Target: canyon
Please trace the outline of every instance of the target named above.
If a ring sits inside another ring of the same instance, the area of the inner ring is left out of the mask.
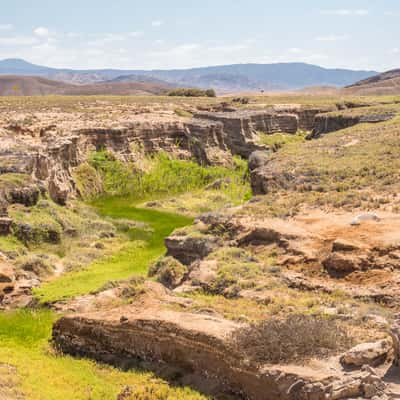
[[[40,103],[14,99],[0,104],[0,206],[0,272],[1,308],[10,312],[23,308],[50,308],[56,315],[52,329],[51,348],[61,355],[88,358],[129,371],[139,367],[179,387],[191,387],[212,398],[335,400],[356,398],[391,399],[399,395],[398,376],[399,343],[398,312],[399,229],[397,184],[398,104],[385,99],[329,99],[318,103],[313,96],[300,103],[250,98],[243,102],[233,98],[198,100],[156,98],[150,101],[60,97]],[[178,178],[172,185],[179,186],[196,169],[206,182],[185,193],[177,187],[157,196],[133,197],[144,177],[154,169],[160,153]],[[139,177],[129,194],[106,191],[124,181],[126,173]],[[238,185],[251,186],[252,196],[235,199],[223,196]],[[119,387],[118,399],[140,398],[137,386]],[[234,175],[239,163],[248,163],[248,172]],[[208,203],[194,207],[194,199]]]

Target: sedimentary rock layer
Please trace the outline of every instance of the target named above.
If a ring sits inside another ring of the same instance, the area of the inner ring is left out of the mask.
[[[323,369],[314,370],[307,367],[285,366],[261,366],[244,359],[238,350],[233,347],[230,336],[234,331],[241,328],[240,324],[212,316],[171,311],[149,309],[145,312],[132,308],[126,308],[107,313],[96,313],[89,315],[63,317],[53,327],[53,341],[59,350],[75,356],[84,356],[116,365],[131,366],[140,364],[157,371],[163,364],[185,376],[185,383],[208,382],[215,392],[227,392],[234,393],[240,398],[255,400],[285,400],[298,399],[305,400],[340,399],[364,394],[365,383],[380,383],[379,378],[373,376],[370,372],[358,373],[347,376],[333,376]]]

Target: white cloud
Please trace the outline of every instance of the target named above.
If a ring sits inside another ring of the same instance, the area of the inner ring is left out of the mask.
[[[330,10],[323,10],[322,9],[321,14],[326,15],[348,16],[365,16],[369,14],[369,11],[366,9],[332,9]]]
[[[337,35],[331,34],[329,35],[316,37],[315,40],[319,41],[328,42],[333,42],[345,40],[349,38],[349,36],[347,35]]]
[[[235,44],[233,45],[221,45],[213,46],[208,48],[209,51],[213,51],[227,53],[239,51],[247,49],[249,46],[246,44]]]
[[[108,44],[123,41],[127,39],[127,35],[126,34],[122,34],[106,33],[108,34],[104,34],[100,35],[93,40],[89,41],[87,44],[90,46],[102,47]]]
[[[0,31],[10,31],[14,29],[14,25],[12,24],[0,24]]]
[[[390,54],[399,54],[400,52],[400,48],[396,47],[397,48],[393,48],[390,50]]]
[[[191,53],[195,50],[198,50],[202,47],[198,44],[195,43],[191,44],[184,44],[175,46],[175,47],[163,49],[158,51],[152,51],[147,54],[152,57],[167,57],[172,55],[173,56],[182,56]]]
[[[133,37],[141,37],[145,34],[141,31],[132,31],[134,32],[130,32],[129,31],[128,36]]]
[[[151,22],[151,25],[154,27],[161,27],[159,26],[163,25],[164,22],[160,20],[155,20]]]
[[[289,48],[288,51],[290,53],[296,54],[300,54],[304,52],[303,49],[298,48],[294,47],[293,48]]]
[[[39,37],[48,37],[50,34],[49,30],[45,27],[38,27],[33,30],[33,32],[34,34]]]
[[[15,36],[13,37],[0,37],[0,46],[29,46],[34,45],[38,43],[38,40],[35,38],[27,36]]]

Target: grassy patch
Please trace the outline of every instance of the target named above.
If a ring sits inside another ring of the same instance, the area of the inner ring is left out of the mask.
[[[279,133],[270,134],[266,134],[262,132],[258,132],[259,140],[260,144],[266,145],[271,147],[275,149],[281,148],[283,146],[287,144],[303,142],[305,139],[306,134],[303,132],[299,132],[295,134]]]
[[[18,376],[18,385],[27,400],[58,400],[63,399],[86,400],[103,400],[116,399],[118,394],[127,386],[139,388],[148,393],[154,393],[153,399],[175,399],[198,400],[207,398],[187,388],[175,388],[151,374],[136,370],[126,372],[104,365],[100,365],[92,361],[75,359],[68,356],[61,357],[53,353],[48,344],[51,334],[52,325],[55,319],[55,315],[49,311],[32,312],[28,311],[19,311],[17,312],[0,314],[0,363],[10,364],[16,367]]]
[[[174,111],[175,114],[181,117],[186,118],[192,118],[193,116],[194,115],[190,112],[180,108],[176,108]]]
[[[219,179],[229,178],[236,186],[240,183],[245,184],[247,176],[247,166],[245,161],[236,158],[234,168],[228,168],[219,166],[203,167],[193,161],[172,159],[166,153],[162,152],[146,159],[146,166],[145,170],[132,163],[127,163],[116,159],[113,154],[106,151],[99,151],[91,155],[90,164],[99,172],[103,179],[105,192],[110,195],[128,195],[137,199],[159,198],[176,194],[190,192],[202,188]],[[231,190],[227,186],[226,190]]]
[[[43,303],[50,302],[92,292],[111,280],[119,280],[128,278],[133,275],[146,275],[149,265],[165,252],[164,239],[176,228],[189,224],[193,221],[187,217],[145,209],[135,208],[132,199],[119,197],[120,198],[105,198],[98,200],[94,204],[103,216],[119,219],[129,219],[147,223],[152,230],[146,241],[131,240],[124,247],[113,255],[96,261],[79,271],[74,271],[65,274],[59,278],[46,284],[35,290],[35,294]]]

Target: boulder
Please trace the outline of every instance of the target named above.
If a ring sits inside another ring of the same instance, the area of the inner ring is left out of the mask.
[[[220,239],[213,235],[200,234],[196,235],[185,235],[173,234],[165,239],[165,244],[167,248],[167,255],[175,258],[185,265],[189,265],[196,260],[203,259],[220,245]]]
[[[70,183],[68,174],[64,171],[53,171],[50,178],[48,188],[51,199],[58,204],[65,205],[67,201],[69,195],[73,193],[73,190]]]
[[[392,341],[385,339],[377,342],[360,344],[354,347],[341,356],[340,360],[343,365],[348,366],[355,366],[360,367],[364,365],[377,366],[383,363],[386,359],[393,346]]]
[[[359,249],[359,245],[345,239],[338,238],[333,242],[332,247],[332,251],[335,252],[348,252],[355,251]]]
[[[39,199],[40,191],[37,186],[31,185],[32,186],[18,187],[14,188],[8,191],[6,195],[8,202],[14,204],[12,203],[22,204],[28,207],[36,205]]]
[[[6,217],[0,217],[0,236],[5,236],[9,234],[11,230],[11,226],[13,222],[14,221],[10,218]]]
[[[15,276],[14,269],[5,261],[0,261],[0,301],[3,300],[4,296],[9,293],[13,292],[15,288]]]
[[[252,171],[267,164],[269,160],[270,153],[267,151],[261,151],[259,150],[252,153],[251,154],[248,161],[248,165],[251,172]]]
[[[346,254],[335,252],[330,254],[324,259],[322,263],[325,269],[332,275],[345,275],[361,269],[367,262],[365,257],[352,254]]]

